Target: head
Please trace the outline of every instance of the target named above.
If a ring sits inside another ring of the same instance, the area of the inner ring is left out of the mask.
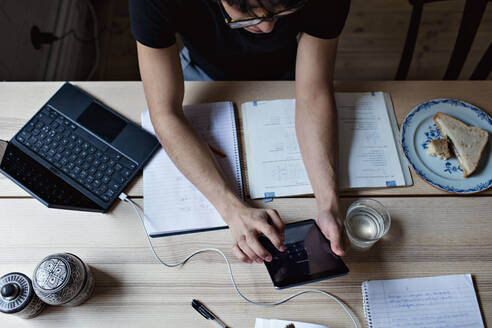
[[[238,20],[259,17],[270,17],[280,12],[281,16],[270,18],[272,19],[264,20],[256,25],[245,27],[243,28],[246,30],[253,33],[268,33],[272,31],[277,20],[283,15],[287,15],[292,13],[302,6],[307,0],[216,0],[221,2],[228,15],[234,20]]]

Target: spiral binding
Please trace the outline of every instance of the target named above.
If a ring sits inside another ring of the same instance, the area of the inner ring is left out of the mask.
[[[237,128],[235,112],[234,106],[230,102],[230,108],[231,122],[233,122],[233,132],[234,140],[233,144],[234,150],[234,158],[237,162],[236,163],[236,170],[235,175],[238,183],[237,187],[238,189],[238,193],[243,201],[245,198],[242,178],[241,165],[239,150],[238,141]]]
[[[367,281],[363,282],[362,285],[363,306],[364,315],[366,319],[368,326],[368,328],[373,328],[372,316],[371,314],[369,300],[368,290]]]

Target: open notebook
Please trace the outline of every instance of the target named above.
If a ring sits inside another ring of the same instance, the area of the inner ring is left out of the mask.
[[[473,284],[472,278],[470,274],[454,275],[419,278],[365,281],[362,285],[363,307],[369,328],[396,328],[400,327],[411,328],[451,328],[472,327],[477,328],[484,327]]]
[[[176,167],[162,147],[144,169],[144,200],[145,224],[149,235],[153,237],[218,229],[227,227],[225,223],[210,202],[186,178]],[[243,200],[243,192],[241,171],[238,148],[238,139],[233,104],[229,102],[183,106],[183,110],[194,130],[211,146],[222,151],[227,157],[215,156],[224,174],[238,196]],[[148,111],[144,111],[141,116],[143,128],[154,134],[154,132]]]
[[[390,96],[384,92],[344,93],[336,92],[335,96],[337,105],[339,138],[339,189],[406,186],[413,185],[409,169],[398,148],[398,128]],[[300,195],[313,193],[302,159],[295,132],[295,98],[267,101],[259,101],[244,103],[241,107],[241,115],[243,123],[249,191],[251,198],[262,198]]]

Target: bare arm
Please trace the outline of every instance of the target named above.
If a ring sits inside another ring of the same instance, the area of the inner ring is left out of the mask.
[[[344,254],[342,234],[343,226],[338,207],[337,180],[337,156],[338,150],[337,115],[334,97],[333,80],[333,75],[337,44],[337,39],[319,39],[303,33],[300,38],[297,56],[296,71],[296,132],[305,166],[313,188],[317,203],[318,211],[317,223],[324,234],[331,242],[333,251],[340,256]]]
[[[137,42],[140,71],[152,122],[157,135],[163,147],[181,172],[199,189],[216,208],[226,223],[230,226],[234,238],[233,253],[242,260],[249,262],[255,261],[270,260],[272,256],[258,243],[257,236],[263,232],[279,249],[283,243],[283,224],[277,213],[272,210],[253,209],[245,204],[234,193],[224,177],[208,146],[198,137],[189,124],[182,111],[182,105],[184,94],[184,85],[180,62],[176,45],[162,49],[149,48]]]

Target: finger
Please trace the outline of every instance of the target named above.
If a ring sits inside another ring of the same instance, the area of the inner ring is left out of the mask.
[[[232,251],[233,255],[234,255],[241,261],[247,263],[252,263],[254,262],[250,259],[248,257],[239,247],[237,243],[233,246]]]
[[[272,243],[278,250],[282,252],[285,250],[283,233],[282,235],[275,226],[271,225],[266,222],[263,222],[259,224],[259,229]]]
[[[256,254],[258,258],[256,260],[257,263],[262,263],[264,259],[264,261],[271,262],[272,258],[271,254],[267,251],[259,241],[256,235],[252,233],[251,233],[246,236],[247,243],[252,250]]]
[[[245,238],[237,242],[240,249],[248,258],[252,262],[257,260],[258,258],[258,257],[248,244],[248,243]]]
[[[284,235],[285,229],[285,225],[276,210],[271,209],[267,211],[271,219],[271,221],[276,228],[279,234],[281,239],[282,247],[276,247],[282,252],[286,249],[283,245],[285,240],[285,233]]]
[[[279,232],[283,235],[285,229],[285,225],[276,210],[270,209],[271,210],[267,210],[267,212],[269,215],[273,224]]]
[[[337,224],[335,220],[330,220],[324,223],[319,226],[326,238],[330,240],[331,248],[334,253],[339,256],[343,256],[345,254],[342,235],[342,231],[341,227]]]
[[[331,246],[332,250],[336,255],[341,256],[345,255],[345,253],[342,236],[341,229],[336,226],[337,227],[333,229],[329,235],[329,239],[331,243]]]

